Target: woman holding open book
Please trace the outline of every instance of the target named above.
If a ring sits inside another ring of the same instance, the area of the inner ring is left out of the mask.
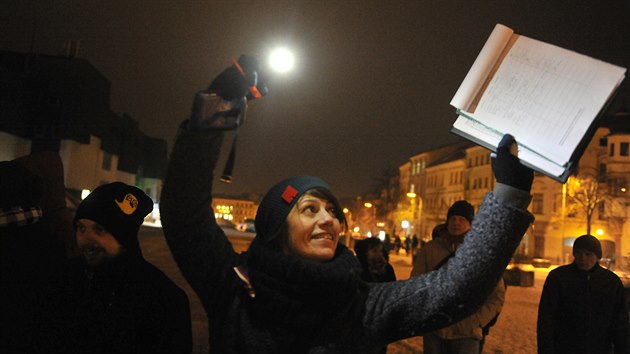
[[[445,268],[409,280],[383,283],[366,283],[360,279],[360,263],[339,239],[347,226],[338,201],[327,183],[316,177],[302,176],[289,178],[271,187],[260,203],[256,217],[256,235],[248,251],[238,255],[214,218],[211,208],[213,172],[219,155],[227,115],[244,115],[247,89],[256,83],[256,66],[251,65],[240,76],[234,67],[227,68],[216,80],[206,94],[216,103],[194,111],[189,123],[184,124],[173,151],[162,195],[161,210],[164,232],[175,260],[206,309],[209,323],[211,353],[376,353],[387,344],[452,324],[474,312],[482,303],[498,281],[533,217],[526,211],[533,174],[508,152],[514,138],[507,137],[494,165],[498,183],[495,191],[487,195],[472,225],[470,242],[466,241]],[[314,138],[305,148],[319,149],[320,142]]]

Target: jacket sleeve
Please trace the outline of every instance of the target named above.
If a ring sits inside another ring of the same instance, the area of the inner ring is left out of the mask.
[[[212,188],[213,170],[217,162],[223,136],[218,132],[195,132],[183,131],[178,137],[173,150],[167,171],[160,206],[164,235],[172,253],[182,273],[199,297],[207,311],[217,308],[213,304],[217,302],[222,293],[228,293],[224,281],[229,276],[233,276],[232,267],[236,265],[238,256],[221,228],[217,225],[212,208]]]
[[[525,210],[501,202],[489,192],[472,224],[471,233],[448,263],[447,267],[402,281],[371,286],[366,300],[363,325],[366,336],[373,339],[376,343],[390,343],[401,339],[420,335],[456,323],[477,311],[496,286],[523,235],[533,220],[533,216]]]
[[[424,245],[420,250],[414,261],[412,270],[410,275],[411,277],[426,273],[431,270],[428,267],[428,252],[427,254],[428,246]]]
[[[546,279],[541,296],[538,310],[537,329],[537,336],[538,354],[554,353],[554,339],[555,335],[554,330],[555,326],[554,326],[559,298],[559,289],[560,287],[559,280],[554,271],[549,273]]]

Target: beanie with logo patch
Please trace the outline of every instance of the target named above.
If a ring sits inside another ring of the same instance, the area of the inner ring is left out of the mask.
[[[153,207],[153,201],[143,191],[136,187],[120,182],[115,182],[99,186],[80,203],[75,214],[74,222],[80,219],[89,219],[101,225],[123,246],[129,251],[141,253],[137,236],[140,227],[144,221],[144,217],[152,211]]]

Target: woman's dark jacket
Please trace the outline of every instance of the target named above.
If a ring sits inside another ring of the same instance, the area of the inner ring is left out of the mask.
[[[589,271],[582,271],[573,263],[568,265],[561,266],[551,271],[547,277],[540,300],[538,315],[538,343],[539,353],[563,353],[582,354],[609,353],[614,343],[615,349],[614,353],[626,353],[626,343],[628,324],[628,315],[625,303],[623,286],[618,276],[597,264]]]
[[[498,281],[533,217],[528,212],[502,203],[493,194],[488,194],[472,225],[473,242],[465,242],[452,260],[453,265],[425,275],[404,281],[369,284],[359,280],[357,260],[345,246],[339,245],[334,259],[324,263],[312,263],[270,250],[254,241],[247,253],[237,254],[222,230],[216,225],[211,207],[213,173],[222,140],[221,133],[201,133],[184,131],[177,140],[171,157],[161,201],[161,217],[168,244],[183,274],[198,295],[208,314],[210,347],[212,353],[368,353],[380,350],[385,344],[421,334],[453,323],[469,315],[479,307]],[[232,268],[238,266],[249,278],[254,291],[248,291],[246,284]]]

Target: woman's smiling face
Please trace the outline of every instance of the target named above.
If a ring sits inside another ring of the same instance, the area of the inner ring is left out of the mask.
[[[333,203],[324,199],[311,195],[307,192],[296,203],[287,216],[287,221],[289,234],[288,241],[288,252],[309,260],[320,262],[331,260],[334,256],[339,239],[339,235],[342,229],[340,221],[336,216]]]

